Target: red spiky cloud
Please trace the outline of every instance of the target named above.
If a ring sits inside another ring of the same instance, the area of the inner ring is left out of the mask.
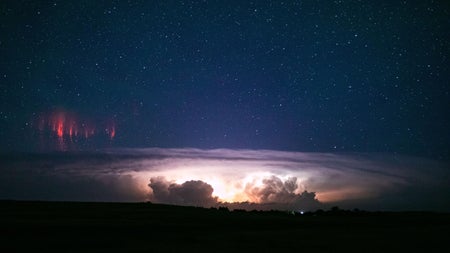
[[[115,120],[110,119],[105,120],[103,119],[93,119],[86,117],[82,117],[78,114],[64,109],[59,109],[44,113],[38,114],[37,125],[40,134],[51,139],[53,137],[57,138],[60,145],[66,146],[69,144],[80,141],[89,139],[95,136],[99,136],[107,138],[112,141],[115,137],[117,132]]]

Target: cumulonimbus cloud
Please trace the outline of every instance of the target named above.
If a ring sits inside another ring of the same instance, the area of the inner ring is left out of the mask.
[[[242,209],[251,210],[255,209],[262,210],[311,210],[319,208],[324,206],[315,198],[315,193],[305,191],[301,193],[295,193],[298,187],[295,177],[289,178],[284,182],[279,178],[275,176],[263,180],[261,186],[255,186],[250,183],[245,186],[248,195],[252,201],[238,202],[225,202],[219,201],[218,197],[213,197],[213,190],[212,186],[205,182],[198,180],[187,181],[181,184],[167,181],[165,177],[151,177],[149,186],[152,191],[150,198],[153,202],[180,205],[211,207],[225,206],[234,209]]]
[[[447,200],[450,193],[448,164],[421,158],[397,155],[356,153],[350,154],[287,152],[268,150],[238,150],[226,149],[204,150],[187,148],[183,149],[115,149],[84,153],[21,154],[0,156],[0,199],[33,199],[56,200],[107,201],[151,201],[167,203],[205,206],[223,203],[239,208],[244,206],[262,208],[290,208],[317,207],[323,204],[338,204],[342,206],[377,209],[403,209],[450,210],[450,205]]]
[[[150,197],[153,201],[172,204],[181,205],[199,206],[208,207],[215,206],[217,203],[217,197],[212,197],[213,190],[212,186],[202,181],[198,180],[193,180],[187,181],[181,184],[176,183],[167,181],[164,177],[152,177],[149,186],[152,190]]]

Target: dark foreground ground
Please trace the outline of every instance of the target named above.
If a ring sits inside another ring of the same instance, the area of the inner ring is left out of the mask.
[[[305,215],[296,215],[280,212],[230,212],[224,209],[209,209],[140,203],[127,204],[121,203],[30,202],[0,201],[0,252],[16,252],[20,251],[37,252],[197,252],[426,252],[449,252],[450,239],[450,214],[424,213],[376,213],[354,212],[327,212]]]

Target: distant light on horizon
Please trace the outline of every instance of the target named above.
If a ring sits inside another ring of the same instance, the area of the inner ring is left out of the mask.
[[[0,193],[1,199],[32,199],[98,201],[150,201],[158,203],[205,206],[215,206],[226,203],[230,208],[258,209],[311,210],[334,204],[355,208],[386,209],[388,210],[406,208],[415,210],[419,209],[446,210],[450,208],[446,203],[449,187],[446,181],[448,177],[444,164],[430,160],[415,157],[372,154],[355,154],[308,153],[265,150],[243,150],[221,149],[210,150],[190,149],[111,149],[88,153],[71,152],[46,156],[35,155],[24,160],[19,156],[14,159],[2,159],[4,173],[0,174],[0,182],[3,186],[4,191]],[[426,173],[433,168],[434,174]]]

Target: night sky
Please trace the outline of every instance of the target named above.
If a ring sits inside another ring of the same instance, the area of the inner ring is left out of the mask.
[[[3,151],[79,150],[115,147],[128,147],[265,149],[310,152],[372,152],[404,154],[448,160],[450,152],[449,83],[450,78],[449,49],[450,28],[448,3],[443,1],[18,1],[0,1],[0,146]]]

